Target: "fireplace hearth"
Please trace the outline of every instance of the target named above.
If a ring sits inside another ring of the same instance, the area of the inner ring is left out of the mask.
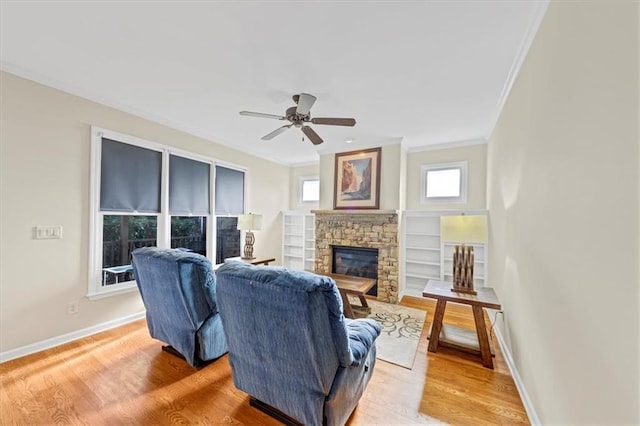
[[[358,247],[342,246],[332,246],[332,273],[361,277],[371,278],[377,280],[378,276],[377,272],[378,266],[378,249]],[[377,283],[366,293],[369,295],[377,296]]]

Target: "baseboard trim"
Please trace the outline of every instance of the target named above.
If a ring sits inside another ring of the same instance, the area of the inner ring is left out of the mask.
[[[504,340],[499,328],[495,326],[494,332],[508,368],[515,383],[521,399],[528,416],[530,424],[536,426],[542,425],[542,424],[536,412],[534,405],[529,397],[524,384],[517,369],[511,353]]]
[[[101,332],[138,320],[145,317],[145,311],[134,314],[76,331],[51,338],[4,352],[0,352],[0,363],[8,361],[48,349]]]

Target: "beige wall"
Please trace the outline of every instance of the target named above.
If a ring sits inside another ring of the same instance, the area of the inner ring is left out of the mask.
[[[486,143],[467,146],[408,153],[399,145],[388,145],[382,147],[381,161],[381,180],[380,209],[402,210],[453,209],[486,209]],[[466,204],[452,204],[432,205],[420,204],[420,194],[421,165],[447,162],[468,161],[468,199]],[[321,186],[320,209],[333,209],[333,194],[335,158],[334,153],[320,156],[320,169]]]
[[[486,209],[486,143],[460,147],[408,153],[407,158],[406,191],[406,205],[408,210],[436,210],[459,209]],[[468,172],[467,203],[463,204],[421,204],[421,167],[425,165],[454,162],[467,161]]]
[[[638,170],[638,2],[552,2],[504,107],[488,147],[488,205],[491,211],[490,266],[493,284],[504,307],[504,322],[497,323],[507,342],[521,378],[542,424],[639,424],[639,331]]]
[[[381,151],[380,198],[380,210],[395,210],[399,209],[400,203],[400,195],[399,197],[401,178],[401,155],[402,149],[400,144],[383,146]],[[321,182],[320,197],[320,209],[325,210],[332,210],[334,205],[335,154],[326,154],[320,156],[320,178]],[[354,151],[358,149],[351,149],[348,151]]]
[[[90,126],[93,125],[201,154],[249,168],[247,209],[264,214],[263,230],[256,232],[256,253],[281,253],[281,226],[279,212],[289,207],[289,169],[131,115],[6,73],[0,73],[0,122],[1,177],[0,188],[1,212],[0,275],[0,352],[6,351],[141,312],[143,308],[138,292],[92,301],[86,300],[89,236],[89,206]],[[35,240],[31,238],[32,228],[37,225],[63,225],[63,238],[59,240]],[[80,299],[79,314],[66,315],[67,302]]]
[[[314,209],[318,209],[320,203],[300,203],[300,178],[305,177],[310,177],[314,176],[319,177],[319,164],[312,165],[293,167],[290,168],[290,193],[289,210],[297,210],[308,211]]]

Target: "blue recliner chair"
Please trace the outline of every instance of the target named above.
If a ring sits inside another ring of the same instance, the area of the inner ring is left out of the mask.
[[[228,351],[216,300],[216,283],[215,276],[210,260],[201,255],[177,249],[165,249],[154,247],[142,247],[132,252],[134,274],[146,309],[147,324],[151,336],[171,345],[162,349],[184,357],[189,364],[197,367],[224,354]]]
[[[371,319],[344,319],[341,298],[334,281],[328,277],[271,266],[254,266],[238,262],[231,262],[223,265],[217,272],[217,289],[218,303],[229,348],[229,358],[236,387],[251,395],[251,404],[277,417],[280,412],[291,418],[279,417],[287,423],[292,419],[305,425],[345,425],[366,387],[374,370],[376,352],[375,341],[382,327]]]

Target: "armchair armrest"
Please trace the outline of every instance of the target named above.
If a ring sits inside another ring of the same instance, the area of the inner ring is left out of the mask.
[[[362,360],[365,359],[370,350],[381,331],[381,327],[379,323],[371,319],[345,319],[345,323],[347,330],[349,340],[349,344],[352,356],[351,365],[355,366],[359,365]]]

